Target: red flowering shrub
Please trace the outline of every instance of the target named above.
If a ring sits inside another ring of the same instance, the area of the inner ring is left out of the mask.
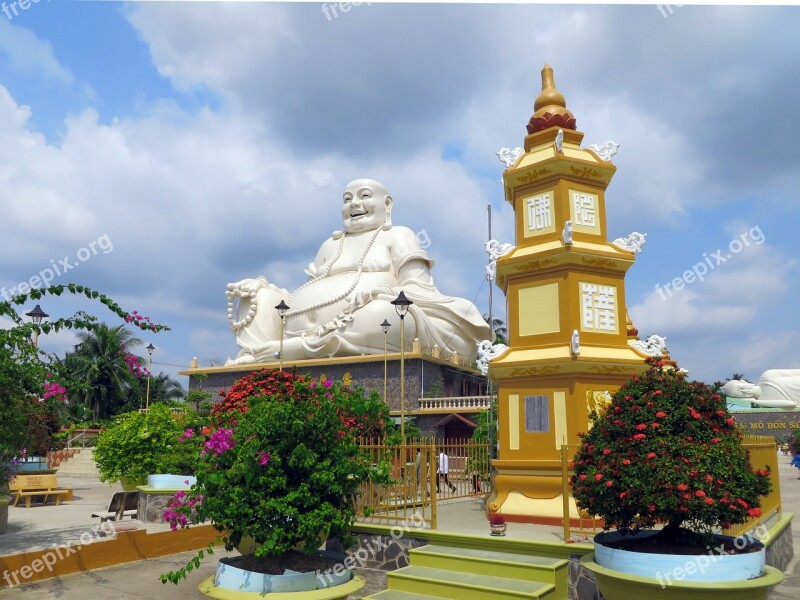
[[[759,499],[770,492],[769,472],[763,469],[753,470],[735,423],[728,412],[723,398],[702,382],[690,382],[680,371],[664,369],[660,360],[652,359],[648,371],[640,376],[635,376],[616,392],[607,412],[592,415],[593,425],[589,432],[582,435],[582,444],[575,458],[575,475],[572,480],[573,494],[579,508],[604,519],[606,529],[635,530],[664,523],[664,536],[678,535],[684,528],[706,534],[718,526],[742,523],[759,513]]]
[[[212,408],[211,415],[226,415],[232,412],[245,412],[248,408],[248,401],[251,396],[270,396],[297,397],[293,387],[296,381],[307,381],[308,377],[285,371],[264,369],[250,374],[237,380],[229,389],[220,391],[219,395],[224,399]]]
[[[331,379],[312,380],[309,376],[296,374],[292,372],[266,369],[249,374],[238,380],[227,390],[220,391],[223,401],[214,406],[211,412],[211,417],[220,424],[226,422],[226,418],[248,410],[248,404],[251,398],[262,396],[296,400],[300,397],[294,386],[301,383],[314,387],[318,385],[330,391],[334,384]],[[380,439],[384,437],[389,420],[389,414],[385,404],[376,393],[367,395],[362,388],[351,389],[347,384],[341,387],[347,399],[347,403],[337,402],[343,395],[327,392],[328,398],[333,400],[344,427],[356,437],[362,437]]]

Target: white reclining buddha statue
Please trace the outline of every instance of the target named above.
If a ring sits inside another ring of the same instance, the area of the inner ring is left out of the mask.
[[[774,408],[795,408],[800,407],[800,369],[771,369],[764,372],[759,379],[757,385],[741,380],[732,380],[726,383],[721,389],[728,397],[744,399],[748,400],[757,407]]]
[[[306,269],[309,279],[291,294],[262,276],[228,284],[228,312],[240,351],[233,364],[275,361],[280,347],[281,319],[276,307],[282,301],[290,307],[285,316],[283,360],[384,353],[384,333],[380,325],[386,318],[391,325],[388,336],[389,348],[396,352],[400,345],[400,319],[391,303],[402,290],[412,303],[404,320],[406,345],[416,337],[426,347],[438,346],[443,352],[460,354],[470,359],[475,357],[477,343],[490,337],[489,327],[473,304],[464,299],[445,296],[437,290],[431,275],[432,261],[412,230],[391,224],[392,198],[382,184],[370,179],[358,179],[347,184],[342,199],[343,231],[337,231],[321,245],[315,259]]]

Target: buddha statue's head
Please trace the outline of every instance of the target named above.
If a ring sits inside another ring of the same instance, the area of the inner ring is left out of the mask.
[[[343,199],[342,214],[344,229],[347,233],[358,233],[368,231],[372,231],[381,227],[391,227],[391,216],[392,198],[382,184],[374,180],[368,179],[357,179],[347,184],[343,193]]]

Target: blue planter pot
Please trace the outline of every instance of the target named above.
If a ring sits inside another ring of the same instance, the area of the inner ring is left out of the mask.
[[[624,535],[618,532],[599,533],[595,538],[595,562],[602,567],[623,573],[662,580],[666,579],[683,581],[714,582],[744,581],[761,576],[764,571],[766,554],[764,544],[752,538],[732,538],[725,536],[715,536],[718,545],[724,540],[734,541],[736,547],[754,544],[760,548],[758,551],[744,554],[724,555],[704,554],[692,555],[658,554],[613,549],[604,545],[623,539],[630,539],[631,535]],[[645,538],[656,534],[656,531],[643,531],[632,535],[637,538]],[[735,540],[742,540],[741,544]]]
[[[181,490],[188,490],[196,482],[196,478],[192,476],[168,474],[153,474],[147,476],[147,486],[154,489]]]

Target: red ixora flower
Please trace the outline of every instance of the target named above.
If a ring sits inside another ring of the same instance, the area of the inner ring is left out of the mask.
[[[667,415],[667,413],[663,411],[658,411],[655,416],[658,418],[665,418]]]
[[[622,462],[622,464],[626,465],[630,465],[631,463],[632,462],[628,459],[624,459]]]
[[[700,497],[705,497],[706,495],[704,491],[702,490],[699,490],[695,491],[695,496]]]
[[[652,459],[657,457],[655,456],[657,456],[655,452],[649,452],[647,456],[648,459]]]
[[[639,434],[634,434],[632,437],[633,440],[640,441],[646,439],[646,435],[641,433],[637,433]]]
[[[597,473],[595,476],[595,480],[598,481],[602,480],[603,479],[603,475],[601,473]]]
[[[761,511],[760,508],[755,507],[757,508],[752,508],[747,511],[748,516],[753,517],[757,517],[761,515]]]

